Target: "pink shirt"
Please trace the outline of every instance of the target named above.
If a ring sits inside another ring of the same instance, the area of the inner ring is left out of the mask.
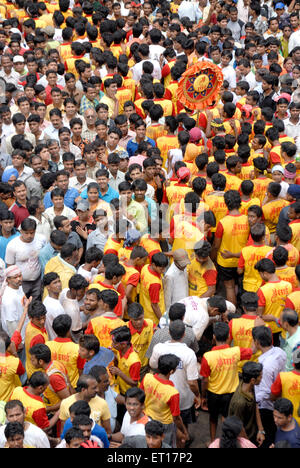
[[[249,440],[242,437],[238,437],[238,439],[237,439],[239,443],[241,448],[257,448],[254,444],[249,441]],[[219,446],[220,442],[220,438],[216,439],[211,443],[208,448],[220,448]]]
[[[143,169],[143,161],[148,158],[147,157],[140,155],[136,155],[138,156],[133,156],[129,158],[129,163],[128,167],[132,165],[133,164],[138,164],[142,166]]]

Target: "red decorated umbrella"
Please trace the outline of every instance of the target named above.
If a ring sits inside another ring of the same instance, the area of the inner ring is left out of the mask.
[[[186,70],[179,81],[178,92],[178,99],[186,108],[193,110],[201,110],[206,108],[213,103],[218,94],[223,82],[223,74],[220,68],[212,62],[204,61],[200,61]]]

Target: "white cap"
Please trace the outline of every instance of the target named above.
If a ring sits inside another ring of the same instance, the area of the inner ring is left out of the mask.
[[[20,55],[17,55],[13,57],[13,63],[18,63],[22,62],[23,63],[25,62],[24,57]]]

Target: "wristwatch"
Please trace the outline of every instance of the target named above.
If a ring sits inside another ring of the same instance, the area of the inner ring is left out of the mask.
[[[258,433],[261,434],[265,435],[266,434],[264,430],[259,430]]]

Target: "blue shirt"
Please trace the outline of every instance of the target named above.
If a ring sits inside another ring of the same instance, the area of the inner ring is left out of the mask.
[[[53,257],[57,255],[58,255],[59,252],[53,248],[50,242],[49,242],[40,250],[39,255],[39,263],[40,261],[42,275],[43,275],[45,267],[48,261]]]
[[[109,448],[109,443],[105,429],[103,428],[99,425],[95,423],[94,424],[91,433],[93,435],[99,438],[103,443],[104,444],[104,448]],[[65,423],[64,426],[63,431],[61,435],[61,439],[64,439],[66,431],[72,427],[72,423],[70,418],[68,418]]]
[[[108,203],[112,202],[110,201],[116,198],[119,198],[119,193],[115,190],[109,185],[108,184],[108,189],[106,193],[103,196],[99,190],[99,198],[104,201]],[[85,189],[80,193],[81,198],[86,199],[88,198],[87,193],[87,189]]]
[[[19,232],[14,229],[12,230],[15,231],[9,238],[6,238],[2,236],[0,236],[0,258],[5,261],[5,257],[7,245],[11,240],[18,236],[20,236],[20,232]]]
[[[133,139],[132,139],[128,141],[126,149],[129,156],[129,157],[133,156],[138,149],[138,145],[139,145],[136,141],[134,137]],[[146,136],[144,141],[151,144],[151,146],[155,147],[156,145],[154,140]]]
[[[77,189],[73,188],[69,188],[65,194],[64,199],[64,204],[68,207],[74,210],[75,202],[75,200],[80,194]],[[51,198],[51,192],[47,192],[45,196],[44,197],[44,203],[45,209],[46,209],[53,206],[53,204]]]
[[[289,431],[282,431],[278,426],[275,438],[275,444],[280,441],[286,441],[290,443],[292,449],[293,448],[300,448],[300,428],[296,420],[293,417],[293,419],[296,424],[295,428],[293,430]]]
[[[103,347],[102,348],[101,346],[99,351],[91,360],[86,362],[84,366],[83,373],[84,374],[89,374],[91,368],[97,365],[100,366],[104,366],[105,368],[113,361],[114,357],[114,355],[113,351]]]

